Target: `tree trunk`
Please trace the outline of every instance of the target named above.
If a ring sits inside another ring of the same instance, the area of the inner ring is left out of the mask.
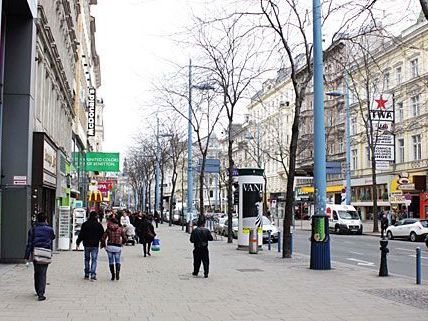
[[[372,151],[371,160],[371,164],[372,166],[371,171],[372,175],[373,203],[373,232],[379,232],[378,221],[378,207],[377,200],[378,202],[377,187],[376,164],[374,154]]]
[[[173,165],[173,173],[171,182],[172,186],[171,194],[170,198],[169,209],[169,226],[172,226],[173,214],[173,204],[174,200],[176,183],[178,174],[177,173],[176,168],[177,170],[177,165],[175,162]]]
[[[264,172],[263,176],[264,180],[264,184],[263,201],[263,215],[266,216],[268,208],[267,201],[267,178]]]
[[[228,243],[232,243],[233,241],[232,228],[232,216],[234,207],[233,202],[232,194],[233,176],[233,166],[234,166],[232,154],[233,142],[231,135],[232,124],[232,120],[230,117],[228,127],[228,171],[229,177],[228,175],[227,193],[228,215]]]
[[[201,167],[201,171],[199,177],[199,209],[200,215],[204,215],[204,193],[203,195],[204,189],[204,169],[203,171],[204,164]],[[203,160],[202,162],[204,163],[206,161]]]
[[[296,98],[295,105],[295,112],[294,119],[292,127],[292,132],[290,145],[289,158],[289,167],[288,171],[286,196],[285,205],[285,209],[283,225],[283,247],[282,258],[291,258],[292,249],[291,246],[291,232],[292,220],[294,201],[294,180],[296,164],[297,152],[297,147],[299,132],[300,112],[302,101]]]
[[[162,163],[162,165],[160,168],[161,170],[160,195],[158,202],[159,202],[160,216],[160,221],[162,225],[164,221],[163,212],[163,195],[164,189],[163,185],[164,179],[164,166]]]

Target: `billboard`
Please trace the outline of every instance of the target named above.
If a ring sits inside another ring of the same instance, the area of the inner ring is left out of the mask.
[[[120,172],[120,160],[119,153],[113,153],[91,152],[86,153],[86,171],[110,172]]]

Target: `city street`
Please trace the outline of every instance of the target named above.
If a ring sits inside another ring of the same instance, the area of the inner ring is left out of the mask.
[[[189,235],[182,232],[180,227],[169,227],[164,224],[157,231],[161,241],[161,251],[146,258],[142,258],[140,246],[129,246],[124,249],[121,281],[110,281],[105,251],[100,252],[97,282],[83,280],[83,253],[74,251],[57,253],[48,271],[47,301],[38,302],[33,292],[32,267],[28,268],[23,265],[2,266],[0,270],[0,321],[46,320],[151,320],[169,321],[174,320],[270,320],[372,320],[426,320],[428,309],[428,292],[426,283],[417,287],[411,279],[394,276],[379,279],[376,272],[349,261],[345,263],[334,262],[332,271],[314,271],[309,269],[308,256],[295,254],[292,259],[285,260],[275,251],[263,251],[256,255],[251,255],[244,251],[236,251],[236,244],[227,244],[225,238],[210,243],[211,266],[209,279],[191,277],[192,265],[192,247],[189,241]],[[296,240],[302,247],[306,233],[297,233]],[[377,239],[366,236],[364,242]],[[335,241],[345,239],[345,237],[334,237]]]
[[[331,234],[331,254],[332,260],[340,262],[359,266],[377,271],[379,270],[380,257],[379,242],[379,237],[364,235],[339,235]],[[398,240],[390,240],[388,246],[390,251],[388,255],[388,265],[389,273],[404,276],[415,279],[416,268],[415,263],[416,247],[420,247],[422,251],[422,276],[424,280],[428,280],[428,250],[423,242],[413,242]],[[309,231],[296,229],[294,236],[294,241],[295,251],[299,253],[309,255],[310,253]],[[277,248],[275,243],[274,248]]]

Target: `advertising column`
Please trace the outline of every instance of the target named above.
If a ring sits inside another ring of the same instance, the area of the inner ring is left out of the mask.
[[[239,175],[238,179],[239,185],[239,203],[238,212],[239,216],[238,229],[238,249],[248,249],[249,243],[249,233],[251,229],[257,229],[258,239],[258,245],[261,250],[262,246],[263,238],[262,232],[263,216],[263,208],[262,204],[264,184],[263,173],[264,169],[243,168],[245,169],[238,169]]]

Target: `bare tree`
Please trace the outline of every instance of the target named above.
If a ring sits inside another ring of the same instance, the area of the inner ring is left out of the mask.
[[[234,163],[233,158],[233,139],[232,126],[235,118],[236,110],[240,103],[247,98],[246,95],[251,87],[252,83],[266,71],[265,65],[269,57],[263,49],[263,38],[258,34],[247,28],[244,15],[239,15],[226,19],[216,19],[209,21],[204,21],[200,19],[193,29],[194,40],[197,47],[202,50],[204,65],[216,86],[218,87],[222,98],[222,104],[225,109],[227,118],[228,156],[228,173],[227,192],[228,214],[228,243],[232,243],[233,239],[232,226],[232,216],[234,209],[232,192]]]

